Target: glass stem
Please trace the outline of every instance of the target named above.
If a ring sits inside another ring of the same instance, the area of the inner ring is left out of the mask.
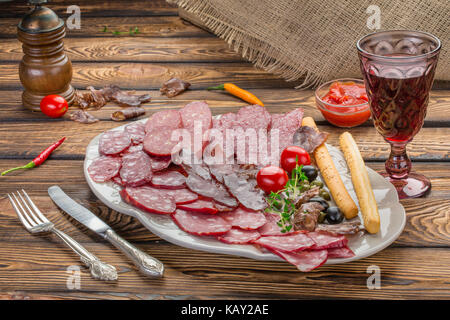
[[[411,169],[411,161],[408,156],[406,152],[406,144],[399,144],[391,143],[391,152],[389,157],[385,164],[386,170],[390,177],[394,179],[402,179],[407,178]]]

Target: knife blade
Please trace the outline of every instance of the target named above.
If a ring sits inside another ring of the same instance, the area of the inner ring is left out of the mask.
[[[164,265],[157,259],[150,256],[137,248],[122,238],[104,222],[89,210],[78,203],[71,198],[58,186],[52,186],[48,188],[48,193],[50,197],[55,203],[56,205],[79,222],[106,239],[131,259],[141,272],[150,277],[162,277],[164,270]]]

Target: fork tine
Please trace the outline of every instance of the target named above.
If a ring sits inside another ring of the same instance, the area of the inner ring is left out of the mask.
[[[45,223],[50,222],[43,214],[31,199],[28,195],[24,189],[22,189],[22,192],[25,196],[27,200],[27,201],[31,206],[34,210],[34,211],[41,220]]]
[[[23,197],[19,191],[17,191],[18,196],[19,196],[22,201],[23,204],[28,212],[29,216],[38,224],[44,223],[44,221],[41,221],[31,209],[27,202]]]
[[[7,194],[8,197],[14,209],[20,220],[25,227],[28,230],[32,228],[32,227],[28,222],[22,215],[20,211],[12,197],[11,198],[10,194]]]
[[[23,207],[21,202],[17,197],[15,193],[13,191],[12,195],[14,198],[16,203],[21,210],[20,211],[20,212],[24,218],[28,221],[29,225],[30,225],[33,227],[37,225],[38,223],[31,218],[29,214],[28,215],[26,211]]]

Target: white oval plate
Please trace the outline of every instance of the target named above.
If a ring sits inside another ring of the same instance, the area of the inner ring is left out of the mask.
[[[262,252],[251,245],[232,245],[221,242],[212,237],[202,237],[191,235],[179,229],[169,216],[148,213],[140,210],[123,202],[119,194],[121,188],[112,182],[102,183],[97,183],[92,180],[87,171],[88,167],[95,158],[99,157],[98,146],[100,135],[98,135],[88,144],[84,164],[84,173],[88,184],[93,192],[102,202],[115,211],[135,217],[149,230],[159,237],[167,241],[183,247],[215,253],[235,255],[259,260],[276,261],[283,259],[269,252]],[[355,253],[354,257],[342,259],[328,259],[327,264],[335,264],[348,262],[361,259],[374,254],[384,249],[397,239],[403,230],[406,220],[405,210],[400,203],[394,186],[372,169],[367,168],[370,180],[378,206],[380,217],[380,231],[373,235],[365,233],[349,237],[349,246]],[[328,148],[342,179],[354,201],[358,203],[346,162],[340,150],[327,144]],[[123,130],[123,125],[111,130]],[[142,118],[141,123],[147,120]]]

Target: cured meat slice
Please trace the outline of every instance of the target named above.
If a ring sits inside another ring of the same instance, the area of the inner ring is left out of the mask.
[[[329,233],[338,235],[341,234],[355,234],[363,230],[364,230],[364,226],[362,225],[360,221],[346,221],[339,224],[332,225],[326,224],[318,224],[315,230],[316,231],[324,231]]]
[[[325,233],[326,232],[309,232],[308,235],[315,243],[311,249],[318,250],[322,249],[339,248],[344,247],[348,244],[348,239],[344,236],[337,236]]]
[[[165,110],[154,113],[148,120],[145,125],[145,132],[148,133],[152,131],[159,130],[168,130],[180,128],[182,127],[181,116],[178,110]]]
[[[196,101],[188,104],[183,107],[180,111],[182,123],[183,127],[187,129],[194,129],[195,123],[197,122],[201,124],[201,128],[204,130],[211,128],[212,124],[212,116],[211,111],[207,103],[203,101]]]
[[[312,153],[315,149],[326,141],[329,134],[325,132],[318,132],[313,127],[303,126],[296,131],[293,138],[293,144],[299,146],[304,149],[309,153]]]
[[[229,207],[216,202],[216,201],[213,200],[214,206],[219,212],[228,212],[234,210],[234,208],[233,207]]]
[[[225,234],[218,236],[217,239],[223,242],[231,244],[243,244],[250,243],[260,238],[261,236],[258,231],[254,230],[244,230],[236,228],[233,228]]]
[[[198,195],[185,188],[186,189],[158,189],[160,193],[165,194],[168,196],[172,197],[177,205],[180,204],[185,204],[193,202],[197,200],[198,199]]]
[[[117,155],[122,152],[126,150],[131,144],[131,139],[128,133],[124,131],[110,130],[102,134],[99,141],[99,153],[105,155]]]
[[[175,212],[176,206],[174,197],[166,193],[160,189],[153,188],[149,186],[142,186],[138,187],[127,187],[121,190],[120,194],[124,201],[150,213],[169,214]]]
[[[171,98],[183,92],[189,88],[191,84],[178,78],[171,78],[163,84],[161,88],[160,87],[160,92],[165,95],[169,98]]]
[[[296,266],[300,271],[304,272],[308,272],[313,270],[319,267],[324,264],[327,260],[328,254],[327,250],[317,250],[311,251],[307,250],[300,252],[288,253],[277,250],[270,250],[288,262]]]
[[[188,204],[181,204],[177,205],[177,208],[187,211],[202,212],[202,213],[215,214],[219,211],[218,210],[215,206],[213,200],[199,199],[195,201]]]
[[[170,166],[171,162],[171,157],[159,157],[151,156],[152,164],[152,170],[155,172],[160,171],[166,169]]]
[[[155,130],[148,132],[144,139],[143,147],[146,152],[154,156],[165,157],[177,152],[176,147],[179,141],[177,140],[172,140],[172,130],[163,129],[165,130]]]
[[[121,156],[122,156],[126,154],[133,153],[138,151],[142,151],[143,149],[143,145],[141,144],[135,144],[137,145],[132,145],[122,153],[121,152]]]
[[[265,209],[267,206],[264,193],[261,189],[255,187],[257,183],[255,179],[246,179],[242,177],[239,177],[234,173],[224,176],[224,183],[230,193],[245,207],[249,209],[257,211]]]
[[[271,126],[272,129],[277,128],[284,128],[293,133],[299,128],[301,127],[302,120],[304,112],[302,108],[298,108],[296,109],[291,111],[285,114],[276,114],[272,115],[272,119]]]
[[[143,142],[144,141],[145,133],[145,125],[141,122],[135,122],[126,126],[125,125],[125,130],[129,135],[133,143],[134,144],[138,144]]]
[[[258,230],[263,236],[284,235],[290,234],[294,231],[292,230],[289,232],[283,233],[282,234],[281,229],[277,224],[280,219],[279,215],[275,213],[265,213],[265,215],[267,222],[260,228]]]
[[[118,174],[122,164],[122,159],[119,157],[114,157],[102,156],[97,158],[92,162],[88,168],[88,172],[93,181],[98,182],[105,182],[110,180]]]
[[[203,213],[195,212],[188,212],[183,210],[177,209],[175,213],[171,215],[176,224],[183,230],[191,234],[198,235],[219,235],[227,233],[231,229],[231,225],[218,215],[212,215]]]
[[[235,169],[235,165],[229,164],[211,164],[210,166],[209,164],[209,169],[212,176],[218,181],[222,183],[223,183],[224,179],[223,179],[225,175],[231,174],[233,173]]]
[[[124,185],[121,178],[119,177],[121,176],[114,176],[116,177],[112,178],[112,181],[116,184],[123,187]]]
[[[271,117],[270,113],[265,109],[267,108],[257,105],[250,105],[240,109],[237,114],[236,120],[243,129],[252,128],[258,131],[260,129],[266,130],[270,127],[271,121]]]
[[[135,187],[140,186],[149,182],[152,180],[152,166],[150,157],[146,153],[142,151],[135,151],[137,152],[129,153],[125,154],[122,158],[122,167],[120,170],[120,177],[124,185],[129,186]]]
[[[341,247],[343,248],[335,248],[327,249],[328,253],[328,258],[350,258],[355,256],[355,254],[350,248],[346,247]]]
[[[184,175],[177,171],[170,170],[168,171],[160,172],[154,174],[151,180],[152,185],[158,188],[174,189],[178,189],[183,188],[186,186],[186,178]]]
[[[220,214],[220,215],[234,227],[237,227],[242,229],[251,230],[255,230],[263,226],[268,222],[264,214],[264,213],[247,209],[240,207],[230,212],[224,212]]]
[[[224,186],[220,184],[213,180],[207,180],[194,173],[190,173],[186,181],[186,183],[189,189],[194,192],[205,197],[213,199],[217,202],[230,207],[237,207],[238,203],[235,198],[230,195]]]
[[[264,236],[257,240],[255,243],[266,248],[270,250],[275,250],[285,252],[295,252],[300,251],[311,248],[315,244],[313,240],[304,233],[290,233],[292,234],[281,236]]]

